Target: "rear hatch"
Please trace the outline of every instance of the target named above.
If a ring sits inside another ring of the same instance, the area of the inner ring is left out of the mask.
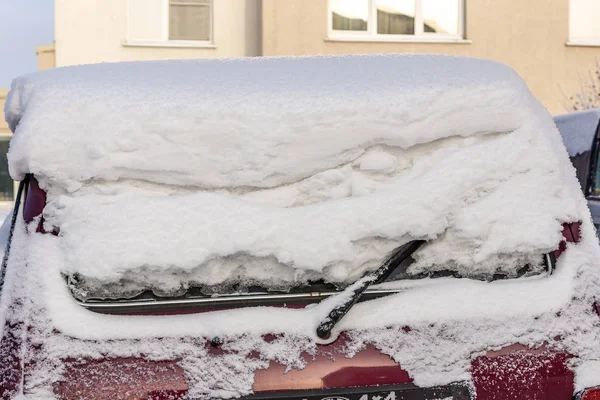
[[[17,79],[7,103],[7,119],[15,133],[9,156],[13,177],[31,179],[23,214],[30,225],[14,227],[20,249],[11,255],[16,297],[11,319],[24,341],[25,389],[34,396],[47,393],[49,386],[64,397],[147,397],[229,398],[249,395],[330,399],[465,399],[473,393],[528,391],[531,398],[548,398],[554,386],[572,392],[572,380],[565,367],[569,355],[556,344],[576,318],[588,318],[589,311],[561,312],[589,288],[578,287],[579,268],[590,263],[576,243],[579,220],[586,235],[590,229],[573,172],[553,122],[512,69],[489,61],[454,57],[385,55],[380,56],[278,58],[111,64],[59,69]],[[525,379],[490,383],[490,369],[525,372]],[[518,342],[526,345],[519,358],[505,361],[501,348]]]
[[[303,365],[302,369],[291,369],[280,363],[271,361],[266,369],[257,370],[253,379],[252,390],[255,394],[243,398],[254,399],[416,399],[471,399],[476,391],[480,397],[495,396],[503,390],[514,391],[513,385],[495,383],[492,387],[493,395],[485,391],[490,376],[498,376],[505,369],[526,367],[542,393],[572,393],[572,374],[567,367],[568,355],[543,349],[537,350],[518,346],[508,351],[493,353],[477,358],[472,364],[476,387],[472,381],[460,381],[423,388],[415,385],[408,372],[389,356],[369,344],[357,350],[350,350],[348,346],[351,341],[345,333],[339,331],[317,347],[316,352],[302,354]],[[434,285],[437,279],[444,281],[458,279],[484,279],[482,276],[462,277],[455,271],[438,270],[429,273],[411,274],[407,272],[414,261],[413,257],[426,242],[414,241],[402,246],[390,255],[379,269],[365,274],[368,283],[358,286],[365,291],[358,291],[356,283],[343,287],[321,281],[301,285],[285,291],[255,286],[236,288],[228,285],[222,293],[214,288],[191,287],[179,296],[162,296],[151,290],[145,290],[130,297],[120,296],[113,288],[110,297],[80,296],[90,292],[83,281],[72,276],[65,276],[65,283],[80,306],[99,314],[162,316],[211,312],[247,307],[261,307],[302,308],[330,298],[332,313],[337,323],[355,302],[348,300],[348,294],[361,302]],[[55,384],[55,393],[66,399],[83,398],[94,393],[95,398],[116,398],[126,391],[137,398],[169,399],[188,398],[188,378],[176,360],[166,361],[155,361],[138,358],[112,358],[98,360],[88,359],[64,360],[68,378]],[[499,274],[488,277],[489,281],[525,278],[537,274],[550,275],[568,242],[579,242],[579,224],[564,224],[563,229],[563,240],[555,251],[539,256],[539,264],[545,268],[536,270],[525,264],[515,277]],[[40,189],[36,178],[30,177],[24,203],[24,217],[29,223],[39,219],[46,201],[46,193]],[[226,339],[216,336],[204,343],[210,356],[218,358],[226,352],[223,348]],[[123,385],[104,385],[105,381],[126,377]],[[282,339],[277,335],[265,335],[262,340],[269,342]],[[408,334],[412,329],[405,325],[401,330]],[[347,299],[337,302],[331,301],[335,296]],[[39,220],[38,227],[42,230],[44,220]],[[250,358],[260,357],[260,354],[249,354]]]

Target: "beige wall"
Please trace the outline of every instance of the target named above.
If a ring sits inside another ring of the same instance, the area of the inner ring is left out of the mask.
[[[466,38],[472,43],[345,42],[328,41],[327,0],[263,0],[263,52],[264,56],[285,55],[372,53],[440,53],[488,58],[506,63],[517,71],[525,80],[534,94],[544,103],[551,113],[556,114],[565,112],[560,86],[568,93],[578,89],[578,74],[585,75],[595,68],[595,59],[600,56],[600,47],[583,47],[565,46],[568,39],[568,0],[466,0]]]
[[[44,70],[54,68],[56,67],[55,52],[55,47],[53,43],[49,45],[43,45],[36,47],[36,52],[38,64],[38,70]]]
[[[214,48],[190,48],[159,46],[133,46],[125,45],[127,37],[127,18],[128,0],[55,0],[55,32],[56,66],[62,66],[103,62],[144,60],[253,56],[260,55],[261,48],[260,28],[260,0],[214,0]]]
[[[1,119],[0,117],[0,135],[2,135],[11,134],[11,133],[6,122],[5,123],[4,113],[4,109],[6,96],[8,92],[8,89],[1,89],[0,87],[0,113],[2,117]]]

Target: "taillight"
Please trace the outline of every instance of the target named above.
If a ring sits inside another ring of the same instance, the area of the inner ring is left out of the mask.
[[[566,243],[578,243],[580,239],[580,228],[581,222],[576,222],[572,223],[564,223],[563,226],[563,232],[562,230],[563,240],[559,244],[559,248],[554,251],[554,256],[557,260],[562,253],[566,248]]]
[[[34,176],[30,176],[25,198],[23,209],[23,216],[24,220],[28,223],[41,214],[45,205],[46,201],[46,195],[45,191],[40,188],[38,182]]]
[[[30,223],[35,218],[42,214],[46,201],[46,192],[40,188],[38,182],[34,176],[30,174],[23,207],[23,217],[26,223]],[[40,218],[36,231],[44,233],[43,226],[43,218]]]
[[[575,397],[576,400],[600,400],[600,388],[595,388],[591,389],[587,389]]]

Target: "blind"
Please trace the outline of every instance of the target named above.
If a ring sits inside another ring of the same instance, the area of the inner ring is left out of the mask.
[[[169,40],[192,40],[207,41],[211,40],[212,0],[169,0]]]

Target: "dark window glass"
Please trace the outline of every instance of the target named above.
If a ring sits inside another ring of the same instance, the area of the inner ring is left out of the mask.
[[[596,167],[595,180],[594,195],[599,196],[600,194],[600,156],[599,154],[597,161]]]
[[[395,1],[377,1],[377,30],[379,34],[414,34],[415,30],[414,26],[415,20],[415,0],[397,0]]]
[[[9,145],[9,138],[0,138],[0,152],[1,156],[0,165],[0,201],[13,201],[14,185],[13,181],[10,176],[8,171],[8,167],[7,156]]]
[[[169,7],[169,40],[191,40],[206,41],[210,40],[211,28],[211,14],[212,0],[170,0]]]
[[[332,30],[349,31],[367,31],[368,27],[369,3],[367,0],[358,1],[338,0],[332,0],[330,4],[332,13]]]

